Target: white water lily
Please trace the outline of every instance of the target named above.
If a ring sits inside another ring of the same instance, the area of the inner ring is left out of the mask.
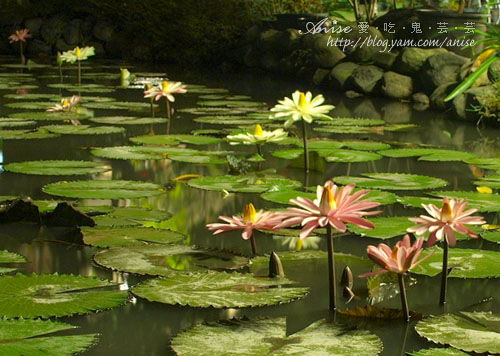
[[[271,118],[288,118],[283,126],[286,128],[290,127],[295,121],[303,120],[308,123],[312,123],[314,118],[330,119],[331,121],[332,118],[326,114],[336,107],[332,105],[321,105],[324,101],[324,97],[320,94],[313,98],[311,92],[304,93],[297,90],[292,95],[292,99],[286,97],[270,110],[276,114],[271,115]]]
[[[261,125],[257,124],[253,133],[248,132],[235,135],[228,135],[227,139],[231,145],[245,144],[246,145],[254,144],[259,145],[271,142],[275,142],[283,140],[287,137],[287,133],[282,129],[276,129],[272,131],[267,131],[262,129]]]
[[[56,104],[53,106],[46,109],[46,111],[55,112],[71,112],[74,107],[78,104],[81,98],[79,95],[74,95],[68,100],[65,98],[61,99],[61,104]]]
[[[77,46],[75,49],[63,52],[61,55],[62,60],[73,64],[75,62],[88,59],[88,57],[95,55],[95,49],[93,46],[89,46],[81,48]]]

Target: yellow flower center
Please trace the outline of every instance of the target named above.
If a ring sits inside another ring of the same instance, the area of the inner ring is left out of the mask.
[[[263,130],[260,124],[257,124],[255,127],[254,134],[255,136],[262,137],[263,135]]]
[[[78,45],[75,50],[75,53],[78,59],[79,58],[81,57],[81,51]]]
[[[69,104],[68,100],[64,99],[62,103],[62,105],[64,108],[69,106]]]
[[[167,82],[166,80],[162,82],[162,91],[165,92],[168,90],[168,80]]]
[[[444,200],[442,209],[441,210],[441,218],[447,220],[445,221],[449,221],[452,220],[454,216],[453,211],[450,204],[448,200],[446,200],[448,199]]]
[[[305,109],[307,105],[307,102],[305,94],[302,92],[300,92],[299,106],[303,109]]]
[[[252,203],[249,203],[245,205],[243,212],[243,222],[246,223],[254,223],[256,220],[256,211]]]
[[[392,252],[392,259],[396,259],[397,257],[397,253],[398,255],[399,248],[398,246],[394,246]]]
[[[323,191],[322,196],[320,202],[320,206],[325,206],[326,203],[330,211],[333,210],[337,208],[337,204],[336,203],[335,198],[329,186],[326,186]]]

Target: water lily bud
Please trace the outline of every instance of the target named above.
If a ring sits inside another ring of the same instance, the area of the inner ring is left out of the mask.
[[[286,277],[285,276],[281,261],[278,255],[273,251],[271,254],[269,264],[269,277],[272,278],[279,277],[281,278]]]
[[[352,301],[355,297],[355,295],[350,288],[346,286],[343,290],[343,296],[346,300],[346,304]]]
[[[58,50],[56,60],[59,67],[61,67],[63,63],[62,57],[60,52]]]
[[[343,271],[340,283],[341,285],[350,288],[348,289],[352,289],[354,283],[353,282],[353,275],[351,269],[348,267],[350,266],[346,266]]]

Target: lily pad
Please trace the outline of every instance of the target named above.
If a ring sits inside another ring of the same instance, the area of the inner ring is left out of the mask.
[[[204,116],[193,119],[194,122],[201,123],[219,125],[254,125],[259,123],[263,123],[269,120],[265,119],[258,119],[242,117],[232,116]]]
[[[101,124],[112,125],[144,125],[159,124],[164,123],[169,120],[161,118],[140,117],[118,116],[111,116],[109,117],[98,117],[90,119],[90,121]]]
[[[430,161],[464,161],[472,158],[476,156],[472,153],[459,151],[440,149],[430,148],[402,148],[398,149],[390,149],[377,152],[384,156],[389,157],[393,157],[397,158],[402,157],[419,157],[419,160]]]
[[[169,155],[168,158],[174,161],[178,161],[183,162],[197,164],[220,164],[225,165],[227,164],[227,160],[228,159],[215,156],[203,155],[195,156],[197,155]]]
[[[407,216],[403,216],[401,217],[382,217],[370,218],[369,220],[375,225],[375,229],[363,229],[358,226],[350,224],[348,226],[348,230],[357,234],[364,236],[380,239],[388,239],[393,237],[400,236],[406,234],[406,229],[415,225],[413,222],[409,221]]]
[[[414,352],[408,353],[408,355],[415,356],[469,356],[469,354],[453,348],[431,348],[427,349],[422,349],[418,351]]]
[[[16,140],[37,139],[43,139],[59,137],[61,135],[51,133],[44,129],[38,129],[36,130],[0,130],[0,138],[4,140]]]
[[[476,185],[482,186],[486,186],[495,189],[500,189],[500,175],[490,175],[473,182]]]
[[[434,343],[448,345],[467,352],[483,353],[500,354],[500,340],[499,333],[491,330],[483,325],[453,314],[445,314],[438,316],[432,316],[421,321],[414,327],[419,335]],[[486,318],[492,320],[499,320],[499,315],[489,314]],[[466,313],[469,315],[482,314],[481,317],[485,318],[485,313]]]
[[[361,141],[342,141],[343,146],[353,149],[358,150],[382,150],[389,149],[391,146],[388,144],[382,142],[372,141],[363,141],[359,140]]]
[[[72,335],[58,336],[49,336],[49,334],[66,330],[70,330],[77,327],[68,324],[46,320],[27,320],[23,319],[15,320],[6,320],[4,319],[0,321],[0,354],[4,356],[45,356],[49,355],[70,356],[84,351],[97,342],[98,338],[97,334]]]
[[[230,91],[224,88],[212,88],[206,87],[202,85],[192,85],[188,84],[186,85],[187,93],[190,94],[225,94],[229,92]]]
[[[35,121],[19,119],[7,118],[0,118],[0,128],[4,127],[8,128],[15,127],[21,127],[32,126],[36,124],[36,122]]]
[[[153,244],[176,244],[184,242],[184,236],[180,233],[167,230],[159,230],[142,227],[124,227],[122,228],[82,228],[83,240],[86,244],[99,247],[116,247],[131,246]]]
[[[102,163],[87,161],[54,160],[47,160],[45,161],[30,161],[10,163],[4,166],[4,170],[16,173],[39,175],[79,175],[94,174],[109,171],[111,167],[100,164]]]
[[[0,264],[22,263],[26,263],[26,259],[22,256],[16,253],[7,251],[5,250],[0,250]],[[16,270],[16,268],[6,267],[0,266],[0,274],[11,272]]]
[[[382,341],[375,335],[368,331],[348,329],[324,320],[317,321],[300,331],[292,335],[286,335],[287,326],[286,319],[282,318],[264,318],[244,321],[234,320],[217,323],[198,325],[177,335],[171,342],[174,352],[179,356],[196,356],[203,355],[220,356],[227,355],[254,356],[271,355],[275,356],[296,355],[319,356],[345,356],[349,355],[366,356],[376,356],[382,351]]]
[[[179,147],[164,147],[142,146],[119,146],[117,147],[108,147],[99,149],[95,149],[91,151],[93,155],[103,158],[129,160],[156,160],[169,158],[173,157],[179,160],[186,156],[185,161],[189,161],[193,157],[199,157],[200,162],[203,162],[203,157],[214,156],[224,156],[232,152],[229,151],[202,151],[194,149]]]
[[[71,92],[90,93],[108,93],[116,91],[114,88],[110,88],[99,84],[68,84],[52,83],[47,85],[47,87],[57,89],[63,89],[67,90]]]
[[[366,173],[361,177],[340,176],[332,179],[337,183],[346,184],[354,183],[359,187],[374,189],[399,190],[416,190],[437,188],[445,186],[448,184],[445,180],[438,178],[420,175],[393,173]]]
[[[195,115],[210,115],[214,114],[221,115],[228,115],[243,114],[249,111],[246,110],[230,108],[225,108],[203,107],[195,107],[193,108],[181,108],[176,111],[182,113],[187,113]]]
[[[500,170],[500,158],[496,157],[492,158],[482,158],[476,157],[469,159],[465,160],[466,163],[476,165],[480,168],[492,170]]]
[[[206,145],[215,144],[223,142],[223,140],[219,138],[207,136],[195,135],[147,135],[143,136],[132,137],[130,140],[135,143],[141,144],[152,145],[176,145],[180,143],[186,143],[196,145]]]
[[[239,269],[248,265],[248,258],[237,256],[226,253],[209,250],[196,249],[190,246],[182,245],[149,245],[147,246],[134,246],[113,248],[98,252],[94,257],[95,262],[100,265],[115,270],[139,274],[168,276],[172,271],[181,272],[203,271],[209,269]]]
[[[500,252],[487,250],[469,249],[463,249],[453,248],[449,250],[448,264],[451,269],[448,277],[463,278],[496,278],[500,277],[500,270],[498,267],[500,264]],[[426,249],[422,255],[424,256],[434,249],[436,253],[410,271],[414,273],[430,276],[435,276],[441,273],[443,253],[441,248],[435,247],[432,249]]]
[[[48,126],[43,126],[43,128],[50,132],[58,134],[75,135],[105,135],[123,133],[126,131],[125,128],[119,127],[108,126],[104,126],[92,127],[88,125],[50,125]]]
[[[122,291],[96,288],[110,287],[116,285],[108,281],[88,277],[68,275],[48,274],[41,274],[23,275],[19,274],[15,276],[0,276],[0,309],[5,317],[21,317],[25,318],[63,316],[88,313],[94,311],[112,308],[123,304],[127,299],[127,291]]]
[[[171,217],[171,214],[164,210],[157,210],[135,207],[128,207],[124,208],[115,208],[105,216],[135,220],[136,221],[147,221],[160,222],[165,220]]]
[[[204,100],[206,101],[201,101],[197,102],[197,105],[201,106],[218,107],[233,107],[237,108],[242,107],[252,107],[265,106],[265,103],[254,101],[232,100]]]
[[[251,274],[231,273],[212,271],[206,272],[196,272],[181,274],[173,274],[167,277],[149,280],[134,287],[132,292],[136,295],[149,301],[175,305],[188,305],[192,307],[237,308],[273,305],[287,302],[304,297],[308,293],[308,288],[288,287],[295,282],[283,278],[279,279],[267,278],[257,278]]]
[[[484,231],[486,232],[481,232],[481,238],[482,238],[488,241],[498,243],[496,244],[500,244],[500,231]]]
[[[263,177],[245,175],[235,176],[227,175],[225,176],[208,176],[189,180],[188,185],[196,188],[208,190],[224,190],[234,192],[261,193],[267,191],[289,190],[301,186],[300,182],[276,175],[270,176],[261,176]]]
[[[150,103],[142,102],[128,102],[114,101],[112,102],[91,102],[85,103],[85,107],[89,109],[108,110],[120,110],[141,111],[150,110]]]
[[[397,201],[401,204],[412,207],[417,208],[422,208],[423,210],[422,204],[433,204],[437,206],[437,207],[441,207],[443,202],[442,198],[427,197],[413,196],[398,196]]]
[[[332,120],[321,120],[315,121],[319,124],[325,125],[346,126],[378,126],[383,125],[387,122],[381,119],[363,118],[335,118]]]
[[[477,192],[461,191],[435,191],[430,193],[431,195],[443,198],[446,197],[451,198],[455,197],[459,199],[466,199],[470,207],[478,208],[483,212],[493,212],[500,211],[500,195],[495,193],[493,194],[485,194]],[[442,205],[442,198],[441,201],[438,205]]]
[[[83,110],[79,110],[76,112],[49,112],[45,111],[37,112],[21,112],[8,115],[10,118],[21,119],[36,121],[61,121],[82,120],[90,118],[92,115],[89,111]]]
[[[329,133],[348,134],[382,134],[386,131],[391,132],[395,131],[399,131],[411,129],[417,126],[413,124],[390,124],[383,126],[335,126],[331,125],[320,127],[313,128],[314,131],[321,132]]]
[[[28,101],[24,102],[16,102],[4,104],[4,106],[11,109],[30,110],[44,110],[52,106],[53,106],[53,102],[41,102],[31,101]]]
[[[75,198],[92,199],[129,199],[153,196],[165,193],[165,190],[162,186],[152,183],[122,180],[84,180],[68,182],[64,181],[48,184],[41,189],[46,193],[53,195]]]
[[[327,153],[320,153],[320,155],[324,157],[327,162],[342,162],[346,163],[353,162],[367,162],[377,160],[383,158],[378,154],[370,152],[353,150],[344,150],[340,149],[338,150],[332,150]]]

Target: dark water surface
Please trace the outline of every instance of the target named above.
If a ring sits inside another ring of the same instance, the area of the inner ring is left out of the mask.
[[[133,298],[125,306],[93,314],[59,319],[81,327],[78,333],[101,333],[99,343],[83,354],[88,356],[143,355],[151,356],[174,355],[169,346],[171,337],[199,322],[246,316],[287,316],[287,332],[294,332],[321,318],[335,318],[339,321],[371,330],[383,340],[385,356],[400,355],[431,345],[413,331],[414,321],[408,325],[399,321],[383,322],[360,320],[345,320],[328,312],[326,264],[316,263],[286,272],[288,277],[312,289],[305,299],[280,306],[221,310],[171,306]],[[135,200],[105,201],[87,201],[88,204],[111,204],[115,206],[138,206],[167,210],[178,217],[178,229],[187,233],[195,245],[225,249],[249,256],[251,246],[242,240],[237,232],[213,237],[204,224],[217,221],[217,216],[239,214],[246,203],[253,202],[257,208],[279,206],[262,200],[257,194],[236,193],[224,198],[221,193],[198,190],[181,183],[172,183],[172,179],[183,174],[222,175],[228,173],[225,165],[205,166],[165,160],[153,161],[102,160],[91,155],[89,147],[129,145],[127,138],[150,133],[150,126],[128,126],[126,135],[94,136],[64,136],[52,139],[0,141],[0,164],[30,160],[61,159],[102,161],[111,165],[113,170],[97,178],[151,181],[166,186],[169,192],[161,196]],[[498,157],[500,129],[490,128],[477,129],[473,124],[461,122],[445,113],[412,111],[411,104],[376,98],[347,99],[340,93],[322,91],[329,103],[336,105],[333,117],[383,118],[387,123],[414,123],[419,127],[409,131],[367,135],[346,135],[310,133],[314,136],[338,139],[357,139],[366,138],[392,143],[423,143],[451,149],[474,152],[483,157]],[[53,242],[58,236],[71,233],[67,229],[39,227],[27,224],[0,225],[0,248],[22,254],[29,261],[18,269],[23,273],[69,273],[100,277],[122,283],[122,289],[146,278],[112,271],[96,266],[91,259],[98,248]],[[178,69],[165,66],[151,68],[130,68],[131,72],[147,70],[167,73],[171,80],[229,89],[232,94],[250,95],[255,100],[265,101],[271,107],[297,89],[312,90],[315,95],[321,91],[307,84],[257,73],[220,71],[210,73],[209,68]],[[394,172],[420,174],[443,178],[451,183],[446,189],[475,191],[473,172],[463,162],[423,162],[413,158],[384,159],[366,163],[326,163],[325,172],[310,172],[308,185],[323,184],[326,180],[339,175],[357,175],[368,172]],[[498,279],[461,280],[452,278],[449,282],[447,311],[468,310],[490,310],[500,313],[500,303],[496,300],[470,307],[488,297],[497,297],[500,289]],[[0,195],[21,195],[39,199],[54,199],[41,191],[41,187],[49,183],[63,180],[92,179],[84,176],[61,177],[22,175],[0,170]],[[426,314],[435,314],[443,312],[437,305],[440,276],[432,278],[419,276],[408,292],[410,308]],[[379,244],[379,240],[349,235],[335,239],[336,251],[364,256],[367,244]],[[299,169],[287,168],[288,162],[271,157],[269,150],[276,150],[277,146],[264,147],[264,153],[268,160],[262,168],[274,168],[282,175],[304,182],[304,173]],[[256,234],[260,253],[295,249],[294,241],[277,241],[264,234]],[[179,113],[172,122],[171,133],[188,133],[194,129],[219,127],[191,122],[194,115]],[[141,90],[118,89],[115,93],[102,93],[122,100],[143,102]],[[415,216],[424,212],[394,204],[384,207],[384,216],[402,215]],[[458,243],[460,247],[500,250],[499,245],[478,239]],[[95,116],[149,116],[148,111],[138,113],[113,110],[95,110]],[[196,106],[197,94],[176,95],[175,108]],[[365,305],[366,281],[357,279],[354,290],[361,296],[348,306]],[[45,84],[59,81],[55,78],[36,80],[42,86],[29,92],[59,93],[58,89],[46,88]],[[400,299],[398,295],[379,304],[385,307],[400,308]],[[119,65],[102,69],[97,66],[86,71],[119,73]],[[152,126],[156,134],[165,133],[166,124]],[[34,75],[56,73],[55,69],[33,71]],[[484,214],[490,224],[497,220],[496,214]],[[0,110],[3,117],[15,111],[2,106]],[[254,148],[237,146],[238,150],[253,152]],[[317,248],[326,249],[326,241],[320,240]],[[119,80],[98,82],[116,86]],[[15,92],[11,90],[0,90],[0,96]],[[397,239],[383,241],[391,246]],[[422,193],[400,192],[405,195]],[[225,144],[213,148],[228,148]],[[13,71],[0,68],[0,72]],[[0,99],[4,103],[14,100]]]

